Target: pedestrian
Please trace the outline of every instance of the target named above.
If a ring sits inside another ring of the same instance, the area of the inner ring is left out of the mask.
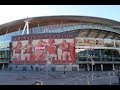
[[[43,67],[44,66],[40,67],[40,71],[43,71]]]
[[[64,67],[64,76],[66,73],[66,69],[65,71],[66,67],[66,64]]]
[[[36,71],[38,71],[38,66],[36,66]]]
[[[16,67],[16,71],[18,66],[16,65],[15,69]]]
[[[16,66],[16,70],[17,68],[19,66]]]
[[[31,69],[33,72],[33,66],[31,64]]]

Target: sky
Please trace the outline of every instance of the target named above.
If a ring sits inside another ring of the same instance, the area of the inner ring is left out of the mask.
[[[47,16],[64,15],[70,15],[85,16],[89,16],[105,18],[114,20],[119,21],[120,21],[120,5],[0,5],[0,24],[2,24],[17,20],[22,19],[29,17],[34,17]]]

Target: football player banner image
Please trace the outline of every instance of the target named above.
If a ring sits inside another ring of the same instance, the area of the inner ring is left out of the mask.
[[[12,52],[13,55],[12,55],[12,60],[21,60],[21,49],[22,49],[22,43],[19,41],[17,43],[15,47],[14,46],[12,47],[12,50],[13,52]],[[13,45],[14,45],[14,44]]]
[[[26,61],[27,60],[34,60],[35,58],[33,48],[32,40],[30,40],[29,39],[28,44],[26,44],[23,48],[24,52],[23,53]]]
[[[50,56],[52,59],[53,60],[58,60],[58,55],[57,51],[58,45],[56,44],[54,39],[48,39],[48,43],[46,48],[47,50],[47,60]]]
[[[67,40],[62,40],[62,42],[59,48],[62,49],[62,60],[71,60],[75,58],[74,55],[74,47],[73,49],[74,45],[74,42],[72,45],[71,43],[66,41]]]

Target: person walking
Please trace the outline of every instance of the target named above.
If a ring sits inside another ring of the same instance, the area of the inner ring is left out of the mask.
[[[31,64],[31,69],[33,72],[33,66]]]
[[[66,73],[66,68],[67,66],[65,64],[64,69],[64,76]]]

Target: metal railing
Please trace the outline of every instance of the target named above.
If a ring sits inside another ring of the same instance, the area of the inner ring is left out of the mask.
[[[56,32],[57,33],[61,32],[74,30],[83,29],[95,29],[109,31],[113,32],[118,33],[120,34],[120,29],[115,29],[110,26],[96,24],[88,23],[75,23],[71,24],[63,24],[55,25],[45,26],[33,28],[32,27],[33,33],[49,33],[47,32],[51,33],[55,32],[54,33]]]
[[[65,82],[64,85],[112,85],[116,83],[117,85],[118,83],[118,78],[115,74],[115,72],[108,72],[104,73],[97,73],[95,74],[94,72],[93,79],[92,78],[92,74],[87,74],[85,75],[81,74],[80,76],[73,79]]]

